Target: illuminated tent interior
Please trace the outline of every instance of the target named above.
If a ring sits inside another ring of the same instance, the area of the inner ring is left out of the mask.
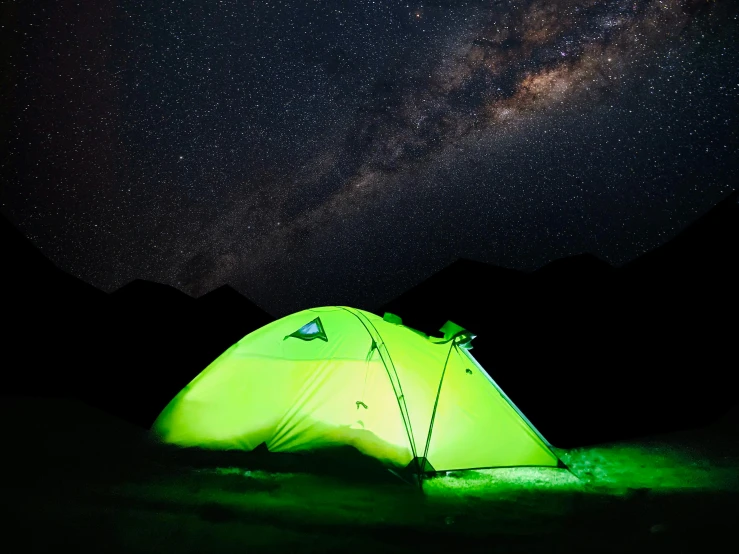
[[[469,353],[473,334],[449,321],[441,329],[444,337],[431,337],[403,325],[399,317],[387,313],[383,318],[364,311],[346,307],[324,307],[297,312],[271,323],[245,336],[210,364],[167,405],[153,425],[153,431],[164,442],[181,446],[223,450],[252,450],[263,444],[271,452],[303,452],[348,445],[390,467],[422,474],[452,470],[514,466],[557,466],[561,463],[548,444]]]

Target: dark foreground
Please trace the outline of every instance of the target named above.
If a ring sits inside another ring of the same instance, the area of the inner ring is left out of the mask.
[[[365,460],[350,457],[339,462],[301,457],[265,457],[181,451],[154,444],[140,430],[70,400],[2,399],[1,407],[5,446],[2,457],[4,552],[175,552],[179,554],[209,552],[463,552],[718,552],[733,544],[739,508],[739,436],[731,417],[706,430],[560,452],[572,470],[523,468],[454,473],[427,481],[423,494]]]

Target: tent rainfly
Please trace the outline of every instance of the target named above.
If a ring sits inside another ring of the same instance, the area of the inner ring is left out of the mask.
[[[443,337],[431,337],[403,325],[399,317],[386,313],[384,318],[361,310],[345,307],[324,307],[300,311],[271,323],[245,336],[210,364],[169,403],[154,423],[153,430],[165,443],[211,449],[249,451],[263,444],[272,452],[301,452],[336,446],[351,445],[364,454],[378,459],[393,469],[410,469],[419,476],[440,471],[518,466],[561,466],[550,446],[469,353],[472,334],[449,321],[442,327]]]

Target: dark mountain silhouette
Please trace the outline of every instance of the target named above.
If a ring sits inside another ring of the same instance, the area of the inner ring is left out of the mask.
[[[235,343],[248,333],[274,320],[273,317],[228,285],[224,285],[197,298],[198,312],[203,320],[208,322],[207,327],[201,331],[206,340],[198,351],[200,358],[198,362],[203,367],[223,352],[226,348]]]
[[[527,273],[462,259],[375,311],[398,313],[407,325],[434,335],[448,318],[476,333],[473,354],[548,438],[563,447],[703,424],[725,411],[734,397],[732,386],[735,360],[739,235],[739,207],[735,192],[665,245],[618,269],[589,254],[558,260],[534,272]],[[3,292],[2,371],[4,394],[74,397],[145,427],[183,386],[235,341],[274,318],[227,285],[196,299],[166,285],[136,280],[109,295],[62,271],[41,254],[26,237],[4,218],[0,218],[0,230],[5,262],[0,278]]]
[[[468,260],[459,260],[380,308],[377,313],[387,311],[401,316],[405,324],[434,335],[448,318],[478,334],[472,353],[542,432],[557,445],[568,446],[705,424],[728,408],[734,397],[731,385],[735,378],[739,268],[739,205],[736,191],[668,242],[618,269],[589,254],[558,260],[528,274]]]
[[[176,309],[180,306],[194,306],[197,300],[183,292],[169,285],[137,279],[110,293],[111,300],[122,308],[137,310],[145,309],[154,312]]]
[[[222,287],[196,300],[168,285],[136,280],[109,295],[60,270],[5,218],[0,218],[0,238],[4,253],[4,269],[0,274],[0,283],[4,296],[1,364],[4,394],[67,397],[74,397],[143,426],[148,426],[168,401],[215,358],[243,336],[273,320],[271,316],[229,287]]]

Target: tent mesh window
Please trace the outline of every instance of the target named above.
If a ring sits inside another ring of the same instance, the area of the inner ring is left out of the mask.
[[[307,341],[310,341],[315,339],[319,339],[327,342],[328,339],[324,328],[319,316],[304,325],[296,331],[286,336],[284,340],[292,337]]]

